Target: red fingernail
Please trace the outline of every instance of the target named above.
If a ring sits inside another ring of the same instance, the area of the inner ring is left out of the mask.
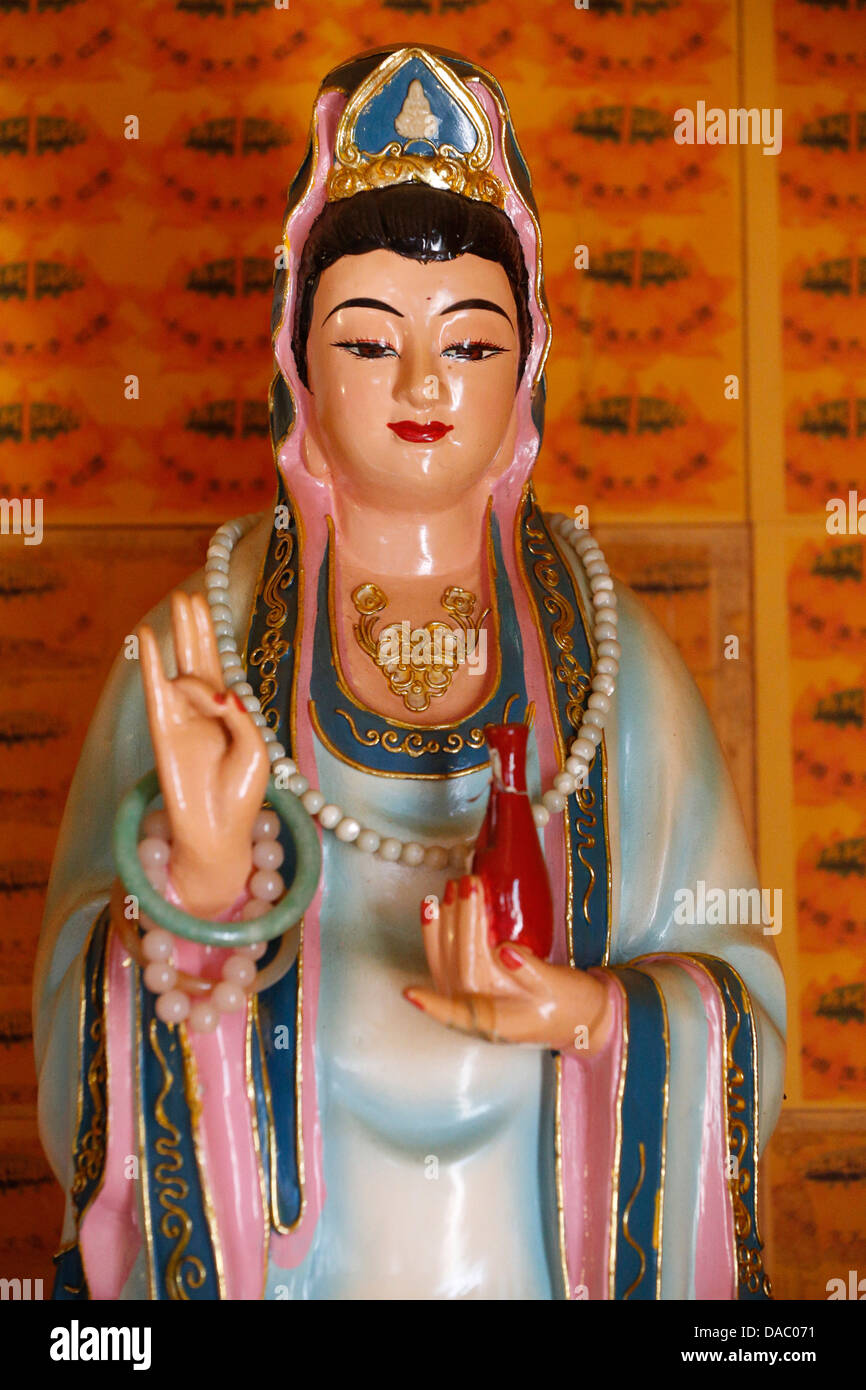
[[[459,881],[459,896],[463,899],[468,899],[472,894],[474,887],[473,881],[470,876],[464,876]]]
[[[425,1006],[414,996],[410,990],[406,990],[404,993],[404,998],[420,1010],[425,1011]]]
[[[509,969],[514,970],[520,968],[523,964],[521,957],[515,952],[506,946],[500,950],[500,959]]]
[[[455,900],[457,893],[456,885],[454,880],[449,880],[446,886],[444,897],[444,901],[447,905],[451,905]]]
[[[242,712],[246,712],[245,707],[242,702],[240,698],[232,691],[232,696],[238,708]]]
[[[421,914],[422,922],[428,923],[436,918],[438,905],[435,899],[430,898],[426,898],[422,901],[421,908]]]
[[[227,692],[220,692],[214,695],[214,701],[221,705],[225,705],[227,698]]]

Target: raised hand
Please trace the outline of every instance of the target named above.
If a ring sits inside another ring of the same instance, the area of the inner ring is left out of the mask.
[[[171,602],[172,632],[179,676],[167,679],[154,634],[146,624],[140,630],[141,662],[147,712],[161,788],[172,831],[171,879],[186,909],[197,916],[215,916],[230,906],[240,893],[251,870],[252,825],[261,807],[268,778],[269,762],[265,742],[239,699],[225,689],[217,648],[205,598],[174,591]]]
[[[482,881],[478,876],[465,876],[458,881],[450,881],[441,905],[428,898],[421,905],[422,934],[435,989],[414,986],[404,992],[407,999],[441,1023],[495,1042],[527,1043],[564,1051],[572,1049],[591,1055],[607,1043],[611,1022],[608,989],[597,977],[565,965],[551,964],[533,955],[528,949],[508,943],[493,946]]]

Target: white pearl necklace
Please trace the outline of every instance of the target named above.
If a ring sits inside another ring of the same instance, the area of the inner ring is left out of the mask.
[[[448,866],[463,873],[475,844],[462,842],[449,848],[382,836],[325,799],[323,793],[310,785],[267,724],[238,653],[227,595],[230,579],[230,561],[235,544],[261,519],[256,514],[225,523],[215,532],[207,552],[205,586],[226,685],[238,696],[259,729],[267,745],[272,770],[301,801],[308,813],[341,841],[389,862],[440,869]],[[552,815],[564,812],[568,796],[584,785],[613,700],[621,650],[617,637],[617,601],[605,555],[588,531],[577,528],[572,517],[555,513],[549,528],[568,544],[582,564],[589,583],[594,611],[593,631],[598,657],[591,675],[590,693],[583,718],[564,768],[532,810],[537,825],[544,827]]]

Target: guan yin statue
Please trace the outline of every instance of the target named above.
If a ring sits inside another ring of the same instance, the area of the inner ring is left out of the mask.
[[[206,568],[151,612],[140,627],[141,662],[117,661],[103,693],[71,789],[50,885],[34,990],[42,1141],[68,1198],[54,1293],[57,1299],[757,1299],[770,1297],[757,1214],[757,1159],[779,1115],[784,1054],[784,987],[771,941],[759,925],[681,924],[675,895],[702,882],[746,898],[758,883],[734,792],[704,706],[678,654],[572,518],[540,511],[531,480],[541,441],[549,326],[543,288],[541,238],[530,183],[501,90],[489,74],[455,55],[406,46],[364,54],[330,73],[316,98],[307,156],[291,188],[272,306],[275,373],[269,404],[278,489],[272,512],[225,522],[209,546]]]

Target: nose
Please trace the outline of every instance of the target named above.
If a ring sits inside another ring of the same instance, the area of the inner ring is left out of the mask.
[[[416,410],[429,411],[444,394],[444,378],[442,374],[442,360],[436,351],[414,344],[407,344],[401,356],[394,393],[397,400]]]

